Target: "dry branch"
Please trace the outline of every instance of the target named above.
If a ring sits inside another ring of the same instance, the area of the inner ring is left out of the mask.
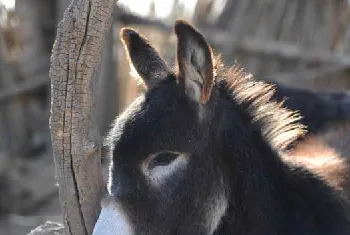
[[[96,86],[102,49],[107,33],[111,26],[113,7],[116,0],[73,0],[64,14],[64,18],[58,25],[57,35],[52,54],[50,71],[51,83],[51,115],[50,119],[51,135],[56,166],[56,172],[59,185],[60,199],[66,235],[84,235],[91,234],[100,210],[100,200],[103,193],[103,183],[101,170],[100,147],[99,135],[96,123]]]

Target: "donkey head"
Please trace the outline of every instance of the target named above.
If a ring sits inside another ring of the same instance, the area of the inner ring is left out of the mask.
[[[121,30],[121,37],[130,61],[148,89],[146,93],[135,100],[115,121],[107,139],[111,160],[110,170],[109,193],[103,201],[101,215],[95,227],[94,235],[173,234],[210,235],[215,233],[224,234],[232,230],[232,225],[238,225],[240,230],[259,229],[261,225],[276,224],[272,219],[279,216],[261,216],[269,212],[274,213],[273,200],[270,196],[271,191],[275,190],[274,185],[282,185],[280,177],[286,171],[278,159],[277,152],[290,144],[301,133],[297,120],[300,118],[271,100],[273,93],[271,85],[255,81],[236,66],[226,70],[214,56],[211,49],[202,35],[188,23],[178,20],[175,25],[175,31],[177,38],[177,72],[172,72],[147,39],[128,27]]]
[[[216,109],[216,94],[213,89],[214,83],[212,51],[203,36],[186,22],[178,20],[175,25],[175,32],[177,36],[177,72],[173,73],[147,39],[132,29],[123,27],[120,34],[130,61],[147,87],[147,92],[135,100],[126,111],[117,118],[109,134],[108,140],[111,158],[109,190],[109,195],[102,201],[102,211],[94,231],[94,235],[105,234],[110,235],[153,234],[213,234],[226,210],[228,192],[223,171],[217,167],[220,159],[214,157],[220,149],[220,144],[216,145],[217,122],[219,114]]]

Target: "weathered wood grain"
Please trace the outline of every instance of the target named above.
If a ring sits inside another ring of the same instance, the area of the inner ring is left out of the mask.
[[[56,163],[57,178],[59,185],[60,199],[66,235],[84,235],[91,234],[100,210],[100,200],[104,190],[101,169],[100,142],[96,117],[96,107],[97,101],[96,88],[101,54],[106,36],[111,25],[114,0],[73,0],[65,12],[63,19],[58,25],[57,36],[52,52],[50,72],[51,82],[51,112],[50,123],[53,151]]]

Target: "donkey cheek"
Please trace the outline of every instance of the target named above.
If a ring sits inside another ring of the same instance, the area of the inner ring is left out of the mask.
[[[100,215],[96,224],[94,228],[93,235],[134,235],[133,229],[125,214],[121,209],[114,205],[110,204],[102,208]]]

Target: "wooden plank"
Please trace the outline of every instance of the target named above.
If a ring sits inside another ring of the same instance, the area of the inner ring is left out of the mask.
[[[237,41],[233,39],[231,34],[219,29],[209,28],[199,28],[204,34],[208,41],[218,48],[223,48],[224,49],[232,45],[239,50],[247,53],[256,54],[260,54],[273,57],[286,59],[287,60],[303,60],[306,62],[315,62],[327,64],[327,63],[343,65],[350,67],[350,56],[338,53],[333,53],[310,49],[311,48],[303,48],[299,45],[282,42],[278,40],[269,40],[257,39],[250,37],[243,38]],[[157,20],[149,20],[146,18],[135,16],[131,17],[127,21],[122,22],[125,24],[138,24],[157,27],[158,29],[168,33],[172,31],[172,27],[164,23]],[[123,20],[123,17],[117,19]]]
[[[349,71],[349,67],[345,66],[328,66],[325,68],[309,69],[293,73],[283,72],[271,74],[263,77],[264,80],[272,82],[286,85],[291,87],[302,88],[307,88],[311,90],[318,91],[330,90],[339,91],[345,91],[349,90],[350,86],[350,81],[345,77],[348,77]]]
[[[43,75],[36,76],[30,79],[28,79],[10,86],[5,89],[1,89],[0,92],[0,103],[3,103],[17,96],[26,94],[27,93],[34,92],[38,89],[48,85],[50,81],[48,76],[47,74],[43,74]]]
[[[256,39],[246,38],[244,41],[237,43],[237,48],[246,52],[254,54],[264,54],[270,56],[276,57],[280,57],[289,60],[301,60],[320,63],[329,63],[350,66],[350,56],[345,55],[336,53],[330,53],[304,48],[300,46],[292,44],[289,44],[274,40],[260,40]]]
[[[287,5],[285,1],[282,0],[277,2],[271,1],[264,2],[262,7],[260,20],[256,22],[256,18],[252,17],[247,18],[247,21],[253,21],[254,25],[249,26],[256,32],[252,37],[259,39],[277,39],[278,33],[285,11]],[[260,75],[265,74],[270,72],[268,71],[273,71],[273,67],[277,67],[276,59],[263,57],[267,59],[263,59],[258,55],[254,55],[249,58],[248,63],[248,68],[253,70],[251,71]],[[261,8],[258,6],[254,5],[254,8]]]

